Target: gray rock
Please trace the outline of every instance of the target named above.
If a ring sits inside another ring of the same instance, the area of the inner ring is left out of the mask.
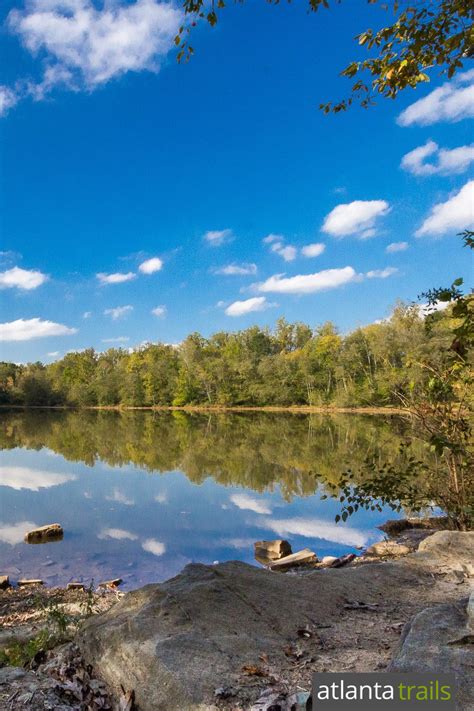
[[[366,554],[371,556],[384,557],[386,556],[391,557],[396,557],[409,554],[411,550],[408,546],[392,541],[382,541],[372,545],[367,549]]]
[[[440,563],[462,570],[470,568],[474,559],[474,531],[469,532],[447,531],[438,531],[421,542],[416,553],[412,556],[418,560],[436,560]]]
[[[33,544],[44,543],[56,540],[62,540],[64,533],[62,526],[57,523],[53,523],[37,528],[25,534],[24,541],[27,543]]]
[[[387,671],[402,672],[455,672],[458,689],[458,708],[467,711],[474,708],[474,687],[472,683],[472,671],[474,667],[474,651],[467,626],[467,618],[466,604],[440,605],[426,609],[416,615],[404,631],[400,648]]]
[[[337,557],[333,556],[325,556],[321,559],[320,566],[321,567],[331,567],[338,559]]]

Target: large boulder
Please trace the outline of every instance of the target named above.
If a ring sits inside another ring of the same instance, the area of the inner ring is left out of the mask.
[[[466,600],[457,604],[440,605],[426,609],[415,616],[404,632],[401,645],[388,670],[396,672],[440,672],[455,673],[458,690],[458,709],[467,711],[474,708],[474,687],[472,680],[474,665],[474,649],[472,645],[473,637],[469,625]]]
[[[474,532],[443,531],[439,531],[420,542],[417,553],[412,556],[417,562],[437,563],[448,567],[453,570],[458,570],[466,573],[470,575],[474,574]]]

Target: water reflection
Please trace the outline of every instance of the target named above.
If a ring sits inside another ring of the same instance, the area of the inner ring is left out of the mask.
[[[253,542],[264,537],[287,537],[295,548],[312,546],[319,555],[346,553],[381,536],[375,529],[389,514],[360,512],[345,525],[333,523],[338,504],[320,500],[317,483],[321,475],[335,480],[344,468],[357,466],[370,454],[381,459],[397,454],[402,425],[396,418],[352,416],[319,416],[271,414],[191,415],[182,413],[17,411],[0,413],[0,446],[3,451],[0,472],[0,548],[2,571],[12,576],[39,577],[52,584],[63,584],[72,579],[99,580],[121,576],[129,587],[170,577],[192,560],[208,563],[234,558],[253,562]],[[26,531],[54,521],[61,522],[66,533],[63,541],[54,545],[28,546],[22,543]]]

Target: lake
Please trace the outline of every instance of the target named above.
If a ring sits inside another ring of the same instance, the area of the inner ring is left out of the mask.
[[[211,563],[234,559],[253,563],[254,540],[287,537],[295,551],[310,546],[319,557],[353,552],[383,537],[376,527],[394,514],[389,510],[378,512],[359,511],[345,523],[334,524],[338,502],[322,499],[321,476],[335,481],[340,473],[350,467],[356,471],[368,455],[383,460],[396,455],[404,425],[397,417],[350,415],[316,415],[275,413],[195,414],[180,412],[128,411],[124,412],[31,410],[0,412],[1,465],[0,470],[0,574],[9,574],[11,578],[40,578],[50,585],[63,585],[72,580],[87,582],[122,577],[125,590],[174,576],[189,562]],[[39,546],[23,543],[25,531],[54,521],[64,526],[64,540]]]

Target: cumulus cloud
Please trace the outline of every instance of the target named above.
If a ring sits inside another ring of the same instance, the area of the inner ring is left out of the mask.
[[[214,230],[208,231],[204,234],[203,239],[210,245],[215,247],[220,246],[225,243],[232,239],[233,234],[231,229],[228,228],[223,230]]]
[[[16,266],[8,270],[0,272],[0,288],[17,288],[23,290],[34,290],[48,280],[48,276],[37,270],[26,270]]]
[[[404,241],[400,241],[402,242],[395,242],[391,243],[386,247],[385,251],[390,254],[391,253],[398,253],[396,252],[406,251],[409,247],[408,242]]]
[[[264,282],[255,285],[259,292],[297,294],[302,294],[313,293],[340,287],[347,283],[357,280],[359,277],[352,267],[348,266],[340,269],[331,269],[325,270],[311,274],[298,275],[291,277],[287,277],[283,274],[278,274],[271,277]]]
[[[376,235],[375,226],[376,220],[388,214],[390,207],[388,203],[384,200],[357,200],[350,203],[342,204],[335,207],[326,217],[322,227],[322,231],[335,237],[340,238],[350,235],[357,234],[359,239],[366,239]]]
[[[122,492],[118,489],[116,487],[113,491],[112,495],[105,497],[108,501],[120,503],[129,506],[136,504],[134,500],[129,498]]]
[[[237,264],[233,263],[235,264],[230,264],[215,270],[215,274],[221,275],[232,276],[237,275],[242,276],[249,275],[253,275],[257,273],[257,268],[256,264],[252,263],[247,263]]]
[[[282,257],[285,261],[290,262],[295,260],[297,256],[297,248],[291,245],[285,245],[285,239],[282,235],[276,234],[270,234],[263,239],[263,243],[269,245],[271,251]]]
[[[20,319],[10,322],[0,323],[0,341],[8,342],[19,341],[25,341],[45,337],[69,335],[77,333],[77,329],[68,327],[62,324],[38,318]]]
[[[108,273],[97,273],[96,277],[102,285],[115,284],[127,282],[133,280],[136,276],[133,272],[121,273],[120,272],[107,274]]]
[[[100,539],[129,540],[137,540],[138,536],[126,530],[117,528],[105,528],[96,536]]]
[[[402,126],[421,125],[428,125],[440,122],[456,122],[466,118],[474,117],[474,69],[459,75],[451,81],[444,84],[431,92],[425,97],[413,103],[398,116],[397,123]]]
[[[125,317],[130,314],[133,310],[133,306],[128,305],[112,308],[104,310],[104,315],[110,316],[114,320],[118,320]]]
[[[18,36],[26,49],[36,56],[40,51],[45,58],[45,70],[42,82],[37,86],[32,86],[29,91],[39,99],[53,87],[62,84],[74,89],[92,89],[127,72],[147,70],[155,72],[159,70],[161,61],[174,46],[174,39],[183,20],[183,12],[169,3],[161,3],[154,0],[138,0],[130,3],[108,2],[97,8],[92,0],[27,0],[25,8],[12,10],[8,16],[8,24],[11,32]]]
[[[376,278],[380,278],[384,279],[389,277],[397,273],[398,273],[398,269],[393,267],[387,267],[381,270],[371,270],[366,273],[366,277],[370,279]]]
[[[48,488],[60,485],[76,479],[76,475],[55,472],[45,471],[28,467],[10,466],[2,466],[0,469],[0,486],[12,488],[16,490],[27,489],[33,491],[38,491],[42,488]]]
[[[427,176],[439,174],[444,175],[459,174],[466,171],[474,160],[474,143],[458,147],[450,150],[441,148],[433,141],[429,140],[423,145],[416,148],[403,156],[401,163],[401,167],[405,170],[417,176]],[[428,157],[431,161],[427,161]]]
[[[225,309],[225,313],[229,316],[233,316],[234,317],[244,315],[253,312],[263,311],[271,307],[273,305],[268,303],[265,297],[253,297],[246,300],[236,301],[231,304]]]
[[[230,496],[230,500],[234,505],[243,510],[249,510],[261,514],[270,514],[273,512],[267,502],[263,501],[244,493],[239,494],[234,494]]]
[[[19,98],[17,93],[11,89],[3,85],[0,85],[0,117],[6,115],[9,110],[18,102]]]
[[[345,545],[357,547],[364,547],[369,539],[366,533],[357,529],[339,525],[319,519],[294,518],[278,520],[261,519],[259,525],[263,528],[269,529],[281,537],[296,535],[308,538],[328,540],[334,542]]]
[[[163,266],[163,262],[160,258],[156,257],[151,258],[146,260],[139,265],[139,271],[144,274],[150,275],[161,270]]]
[[[308,258],[312,258],[320,256],[325,250],[325,244],[321,243],[312,243],[302,247],[301,251],[302,255]]]
[[[29,531],[38,528],[38,524],[31,521],[24,521],[14,524],[0,524],[0,541],[1,541],[10,545],[15,545],[23,542],[25,534]]]
[[[454,232],[474,227],[474,180],[470,180],[456,193],[446,201],[434,205],[430,213],[421,226],[414,234],[418,237],[429,235],[438,236],[450,232]]]
[[[162,305],[161,305],[152,309],[151,313],[157,317],[162,318],[166,316],[167,311],[166,306]]]
[[[146,551],[151,553],[156,556],[161,556],[166,552],[166,548],[165,544],[153,538],[150,538],[145,540],[142,544],[142,548]]]

